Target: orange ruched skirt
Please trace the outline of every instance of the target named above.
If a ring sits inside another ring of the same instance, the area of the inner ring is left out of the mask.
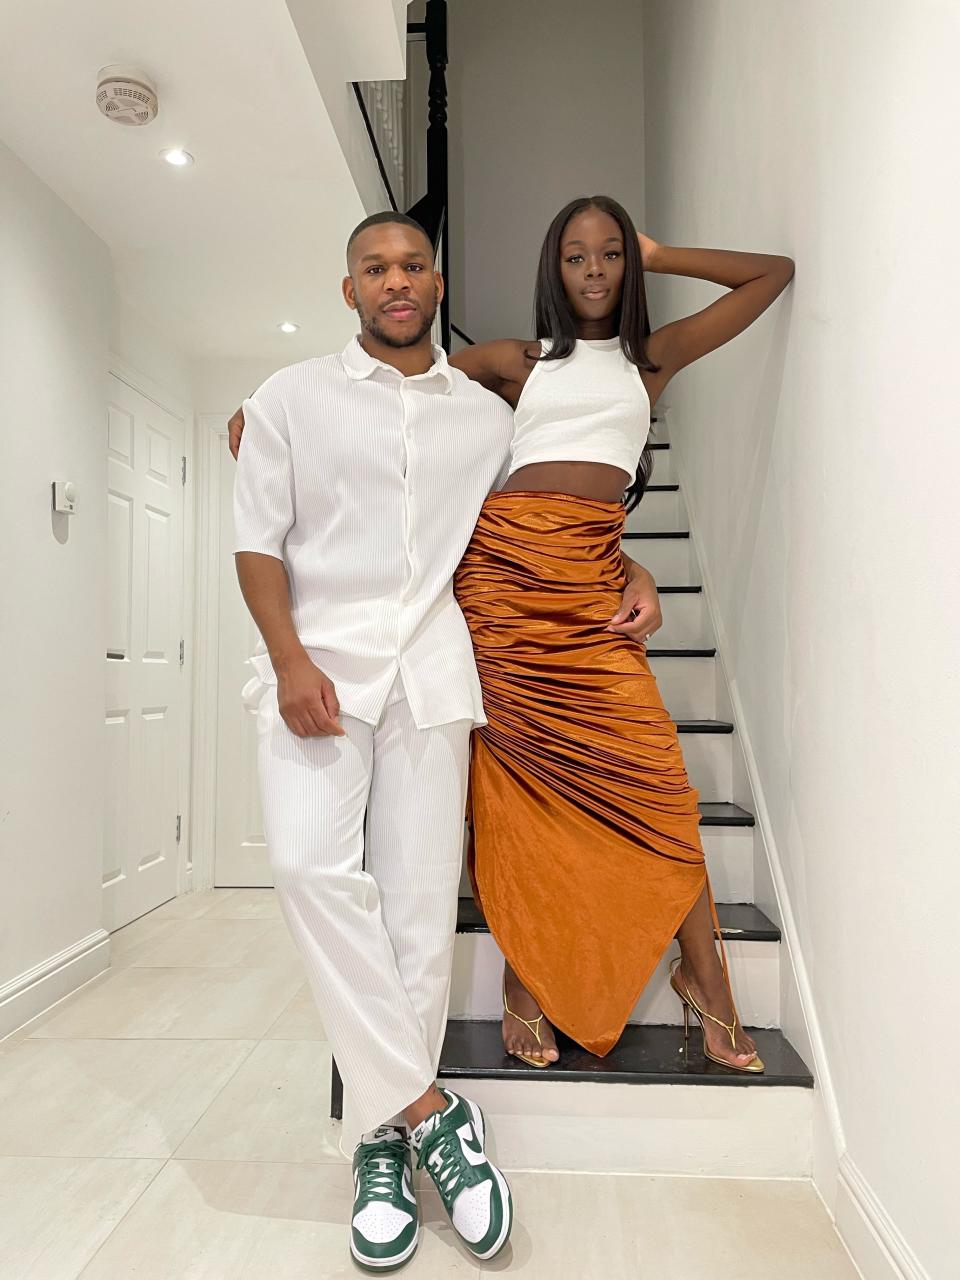
[[[625,583],[620,547],[624,518],[623,505],[549,493],[508,492],[488,497],[454,584],[472,635],[488,724],[474,733],[471,769],[472,879],[479,904],[504,955],[551,1022],[586,1049],[602,1056],[615,1045],[644,986],[706,883],[696,792],[690,787],[677,737],[640,644],[605,628],[618,608]]]

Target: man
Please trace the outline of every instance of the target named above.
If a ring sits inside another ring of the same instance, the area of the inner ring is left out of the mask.
[[[257,674],[244,693],[257,701],[260,775],[266,838],[281,908],[304,959],[316,1001],[344,1081],[344,1137],[355,1144],[351,1252],[370,1269],[399,1266],[414,1253],[419,1235],[409,1142],[436,1185],[455,1228],[476,1258],[493,1258],[509,1238],[513,1207],[506,1180],[484,1153],[484,1122],[479,1106],[435,1084],[447,1009],[456,916],[470,730],[485,722],[470,637],[452,591],[452,576],[470,538],[482,502],[506,469],[513,416],[502,401],[451,367],[428,337],[443,287],[426,233],[404,214],[386,213],[362,221],[348,242],[344,299],[360,317],[361,333],[340,354],[302,362],[272,376],[231,420],[231,444],[239,461],[235,499],[238,577],[265,646],[251,661]],[[651,579],[649,614],[659,616]]]
[[[484,1121],[478,1105],[435,1084],[447,1010],[458,895],[470,730],[483,719],[481,698],[467,626],[452,594],[452,578],[484,500],[506,462],[513,417],[501,401],[450,367],[428,337],[443,287],[426,234],[403,214],[365,219],[349,239],[343,293],[363,329],[341,354],[305,361],[272,375],[243,406],[245,427],[235,489],[236,561],[242,593],[265,642],[247,698],[258,694],[259,767],[266,838],[281,908],[304,960],[320,1014],[344,1081],[344,1137],[355,1146],[351,1252],[368,1268],[395,1267],[414,1254],[419,1232],[407,1133],[463,1240],[477,1258],[493,1258],[509,1237],[513,1209],[506,1180],[484,1154]]]

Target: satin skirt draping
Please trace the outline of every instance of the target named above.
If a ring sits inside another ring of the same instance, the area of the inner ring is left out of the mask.
[[[672,938],[707,883],[696,793],[688,781],[676,730],[663,705],[643,649],[636,641],[605,629],[620,603],[625,580],[620,553],[624,506],[561,494],[509,492],[489,496],[455,580],[456,594],[471,630],[488,724],[474,732],[470,782],[472,831],[471,875],[479,904],[502,952],[551,1022],[589,1051],[603,1055],[617,1043],[634,1005]]]

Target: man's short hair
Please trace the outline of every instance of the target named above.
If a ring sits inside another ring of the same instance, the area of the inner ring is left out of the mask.
[[[396,224],[408,227],[420,233],[433,248],[432,243],[426,231],[417,221],[405,214],[395,211],[388,210],[370,215],[362,221],[354,228],[349,237],[346,248],[348,258],[350,250],[357,236],[370,227],[385,224]]]

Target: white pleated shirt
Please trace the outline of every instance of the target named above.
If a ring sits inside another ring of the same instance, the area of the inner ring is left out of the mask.
[[[484,498],[505,476],[514,419],[508,405],[448,365],[444,351],[436,347],[430,371],[410,377],[368,355],[355,337],[340,354],[307,360],[274,373],[243,405],[245,423],[234,489],[235,551],[267,554],[283,561],[290,583],[293,621],[302,645],[335,685],[342,713],[376,725],[399,674],[417,727],[425,728],[462,719],[486,723],[468,628],[453,594],[452,577],[469,541]],[[250,662],[261,681],[277,682],[262,641]]]

